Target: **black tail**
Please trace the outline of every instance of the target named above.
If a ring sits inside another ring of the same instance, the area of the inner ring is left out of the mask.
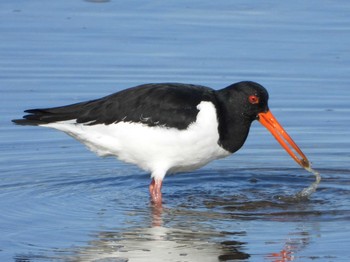
[[[24,112],[29,114],[23,116],[23,119],[15,119],[11,121],[19,125],[33,125],[33,126],[46,124],[61,121],[76,119],[79,117],[81,110],[90,102],[83,102],[66,106],[60,107],[41,109],[33,109],[25,110]]]

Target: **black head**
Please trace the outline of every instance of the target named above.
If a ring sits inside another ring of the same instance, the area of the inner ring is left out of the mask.
[[[224,147],[233,152],[238,149],[244,142],[249,131],[249,127],[252,121],[256,119],[271,132],[271,133],[292,158],[300,165],[310,171],[310,165],[308,160],[305,155],[296,144],[284,129],[271,112],[268,107],[268,93],[264,87],[257,83],[248,81],[244,81],[229,86],[217,92],[225,117],[225,123],[220,127],[222,139]]]
[[[267,90],[261,85],[255,82],[249,81],[243,81],[231,85],[219,91],[221,93],[221,97],[225,102],[226,106],[230,108],[231,114],[237,117],[243,116],[246,120],[252,121],[258,118],[258,114],[264,112],[268,112],[268,100],[269,96]]]

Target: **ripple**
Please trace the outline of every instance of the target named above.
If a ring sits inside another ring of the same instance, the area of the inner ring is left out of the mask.
[[[139,257],[146,254],[164,254],[156,246],[165,246],[172,250],[174,257],[191,258],[195,252],[206,250],[202,255],[209,258],[220,257],[223,261],[236,258],[247,259],[250,255],[245,251],[244,236],[248,233],[243,229],[225,233],[227,223],[239,226],[245,221],[266,223],[324,222],[348,221],[350,217],[349,202],[349,170],[333,169],[320,169],[323,179],[318,190],[308,199],[288,200],[282,199],[278,196],[292,196],[313,182],[313,178],[307,175],[301,174],[299,169],[258,168],[224,169],[205,169],[194,172],[167,177],[164,184],[164,209],[156,212],[150,208],[147,187],[149,180],[148,175],[127,166],[122,166],[117,170],[98,167],[89,170],[76,168],[72,171],[54,169],[46,176],[41,174],[37,180],[3,184],[1,190],[2,197],[9,199],[6,205],[2,205],[1,221],[6,221],[3,228],[15,228],[21,234],[21,250],[31,250],[32,254],[17,254],[16,259],[29,258],[33,260],[54,260],[58,257],[65,257],[67,262],[93,258],[100,259],[123,259],[127,253],[129,257]],[[64,248],[66,241],[78,243],[93,238],[86,247]],[[55,241],[52,245],[44,240],[54,237],[63,241]],[[102,225],[97,228],[95,221],[99,221]],[[9,234],[5,229],[4,234]]]
[[[229,170],[217,172],[209,171],[199,174],[192,174],[192,177],[196,176],[196,187],[192,188],[188,186],[177,191],[172,190],[172,194],[168,198],[175,202],[175,208],[181,209],[180,213],[185,214],[187,213],[192,215],[196,212],[203,217],[215,217],[218,219],[227,217],[242,219],[262,219],[281,218],[285,220],[308,220],[315,217],[319,220],[332,220],[347,219],[349,216],[349,207],[350,202],[347,196],[350,194],[348,170],[328,169],[319,170],[324,177],[319,188],[313,195],[308,198],[299,198],[294,196],[300,191],[313,181],[308,177],[293,174],[300,172],[296,169],[278,170],[235,169],[233,173]],[[334,173],[339,175],[337,179],[334,178]],[[175,180],[175,184],[180,183]],[[185,178],[186,181],[191,178]],[[168,204],[174,207],[172,203]]]

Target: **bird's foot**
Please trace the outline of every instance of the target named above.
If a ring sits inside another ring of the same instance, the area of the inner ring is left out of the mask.
[[[158,180],[153,178],[151,183],[149,187],[150,194],[151,198],[151,202],[152,201],[154,205],[161,206],[162,204],[162,195],[161,191],[162,185],[162,180]]]

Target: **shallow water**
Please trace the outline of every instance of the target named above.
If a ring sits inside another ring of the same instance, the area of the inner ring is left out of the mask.
[[[336,1],[331,6],[325,1],[276,2],[272,1],[223,1],[219,3],[210,1],[143,2],[133,3],[114,1],[3,1],[0,5],[0,100],[0,261],[293,261],[350,261],[350,146],[349,131],[350,109],[349,104],[350,32],[350,2]],[[235,82],[248,79],[262,83],[270,91],[270,108],[321,174],[322,180],[316,192],[307,200],[286,200],[315,181],[314,176],[296,165],[264,128],[254,122],[245,146],[231,157],[212,163],[197,171],[167,177],[163,183],[164,204],[162,209],[154,207],[149,202],[148,191],[149,175],[133,166],[119,162],[111,158],[100,159],[65,134],[43,128],[13,126],[9,120],[22,116],[23,109],[62,105],[99,97],[138,84],[163,81],[193,83],[220,88]]]

